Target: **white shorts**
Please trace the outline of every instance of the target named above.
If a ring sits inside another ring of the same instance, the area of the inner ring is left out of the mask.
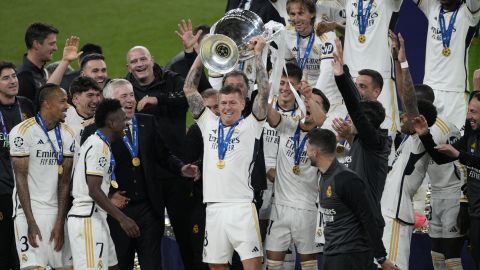
[[[64,227],[64,244],[61,251],[58,252],[54,250],[54,242],[49,243],[50,235],[56,221],[57,215],[55,214],[37,214],[33,213],[37,225],[39,228],[42,238],[42,240],[37,239],[38,248],[33,248],[28,242],[28,227],[25,216],[22,212],[14,218],[15,227],[16,247],[20,262],[20,268],[23,269],[35,266],[46,268],[48,266],[55,268],[67,268],[72,266],[72,259],[68,237],[67,226]]]
[[[383,106],[385,110],[386,117],[384,123],[382,123],[381,127],[387,129],[389,136],[394,136],[400,128],[400,122],[398,106],[397,97],[397,93],[395,83],[393,79],[389,78],[383,78],[384,82],[382,90],[378,98],[378,100]]]
[[[203,254],[203,262],[215,264],[225,264],[231,262],[234,249],[239,255],[242,260],[263,256],[263,251],[256,209],[254,203],[208,203],[206,210],[206,219],[205,234]]]
[[[333,122],[334,119],[339,118],[340,118],[344,120],[348,114],[348,112],[345,106],[346,105],[342,103],[340,104],[332,104],[329,111],[328,112],[325,120],[322,126],[322,128],[330,130],[336,134],[337,136],[337,133],[332,126]]]
[[[273,183],[269,180],[267,178],[267,189],[263,191],[262,199],[263,201],[262,206],[259,210],[259,220],[268,220],[270,216],[274,190],[273,189]]]
[[[431,218],[429,221],[429,233],[430,237],[435,238],[456,238],[462,236],[456,222],[460,207],[459,199],[443,199],[431,198]]]
[[[315,237],[315,243],[318,243],[324,245],[325,243],[324,231],[325,225],[322,212],[321,209],[321,207],[320,206],[317,212],[316,224]],[[322,248],[323,250],[323,245]]]
[[[286,206],[276,204],[272,204],[272,209],[269,226],[267,230],[266,241],[266,251],[287,251],[292,241],[295,245],[299,254],[314,254],[322,251],[321,245],[315,242],[315,236],[317,215],[315,210],[310,210],[298,209]]]
[[[448,122],[454,124],[460,131],[464,127],[466,119],[468,99],[468,94],[464,92],[443,91],[434,89],[435,98],[434,103],[437,109],[438,116]]]
[[[411,240],[413,231],[413,225],[408,225],[402,222],[397,219],[394,219],[384,216],[385,224],[383,236],[383,242],[388,254],[387,258],[393,262],[401,269],[409,269],[409,265],[410,245]]]
[[[115,248],[106,219],[98,213],[94,212],[91,217],[69,217],[68,220],[69,236],[73,257],[74,269],[106,269],[111,266],[117,265],[118,261],[116,255]]]

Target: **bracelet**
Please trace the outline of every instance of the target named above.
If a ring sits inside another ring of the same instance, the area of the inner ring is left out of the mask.
[[[376,259],[377,263],[380,265],[382,265],[387,259],[384,255],[383,257]]]
[[[402,69],[409,68],[408,62],[406,61],[401,63],[400,64]]]

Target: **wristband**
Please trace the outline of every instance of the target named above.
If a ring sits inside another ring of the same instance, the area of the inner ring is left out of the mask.
[[[376,259],[377,263],[380,265],[382,265],[387,259],[384,255],[383,257]]]
[[[400,64],[402,69],[409,68],[408,62],[406,60],[405,62],[401,62]]]

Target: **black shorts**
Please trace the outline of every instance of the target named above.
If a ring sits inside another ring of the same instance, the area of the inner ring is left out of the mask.
[[[372,268],[373,258],[370,252],[361,252],[357,253],[342,254],[330,255],[323,255],[322,262],[322,270],[371,270]]]

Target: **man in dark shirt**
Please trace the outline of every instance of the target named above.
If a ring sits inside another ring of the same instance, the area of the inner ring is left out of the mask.
[[[14,184],[14,180],[9,151],[9,133],[12,128],[24,120],[34,115],[33,109],[33,105],[28,99],[21,97],[17,97],[19,85],[14,65],[10,62],[0,61],[0,218],[0,238],[3,242],[0,246],[0,269],[19,269],[19,263],[14,240],[14,227],[12,217],[12,195]]]
[[[264,23],[266,23],[272,20],[281,23],[285,25],[284,19],[280,16],[278,12],[268,0],[228,0],[225,12],[238,8],[245,9],[249,10],[255,13],[261,18]]]
[[[373,258],[385,269],[400,269],[386,258],[386,252],[382,242],[382,234],[375,222],[371,199],[367,195],[367,187],[364,180],[336,160],[336,137],[334,133],[328,130],[316,128],[308,132],[307,153],[313,165],[319,168],[321,175],[319,194],[319,201],[325,225],[324,229],[325,243],[322,269],[326,270],[335,269],[369,269]]]
[[[182,22],[178,24],[179,29],[176,33],[182,41],[184,48],[183,52],[178,53],[165,67],[166,70],[170,70],[181,75],[185,79],[198,53],[200,47],[200,43],[204,36],[209,33],[210,29],[209,25],[200,25],[196,27],[192,30],[192,25],[190,19],[186,23],[183,19]],[[199,83],[199,91],[201,92],[207,89],[212,87],[209,82],[207,77],[203,71]]]
[[[137,112],[154,115],[161,137],[174,155],[182,159],[184,143],[186,132],[186,113],[189,107],[183,91],[184,79],[181,75],[170,71],[166,71],[154,62],[153,58],[148,49],[142,46],[135,46],[128,51],[127,58],[128,73],[126,78],[133,86],[134,93],[137,103],[136,108]],[[164,198],[168,214],[170,218],[185,268],[192,269],[191,234],[190,220],[191,202],[191,181],[187,181],[170,172],[166,171],[160,175],[162,181]]]
[[[478,267],[480,266],[480,168],[480,132],[480,93],[475,91],[468,105],[467,120],[470,127],[460,139],[452,145],[448,144],[444,144],[436,145],[429,131],[427,122],[423,116],[415,118],[414,127],[427,151],[437,164],[443,164],[457,160],[467,167],[467,186],[466,192],[468,201],[460,201],[460,210],[457,222],[461,232],[466,232],[469,228],[469,236],[472,249],[471,253]],[[469,214],[470,220],[467,219]]]
[[[45,63],[52,60],[53,54],[57,49],[57,42],[56,38],[59,31],[53,26],[43,23],[38,22],[30,25],[27,30],[25,36],[25,41],[27,49],[27,53],[24,55],[22,64],[18,69],[17,73],[19,82],[19,95],[30,99],[37,106],[38,90],[47,82],[47,73],[44,67]]]

